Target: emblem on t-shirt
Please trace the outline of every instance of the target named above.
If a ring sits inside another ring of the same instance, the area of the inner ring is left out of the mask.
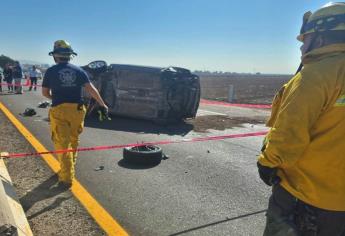
[[[61,86],[64,87],[73,87],[77,85],[75,84],[76,78],[76,72],[73,70],[68,68],[64,68],[66,69],[63,69],[58,72],[59,74],[59,78],[62,83]]]

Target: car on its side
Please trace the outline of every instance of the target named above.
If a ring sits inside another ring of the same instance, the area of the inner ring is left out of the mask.
[[[198,76],[183,68],[177,67],[168,67],[164,68],[158,67],[116,64],[107,65],[105,61],[95,61],[83,67],[89,74],[92,82],[99,91],[102,97],[109,108],[109,113],[115,115],[150,120],[162,124],[172,123],[189,118],[195,118],[199,104],[200,98],[200,81]],[[84,98],[90,102],[90,98]],[[91,105],[88,109],[92,109]]]

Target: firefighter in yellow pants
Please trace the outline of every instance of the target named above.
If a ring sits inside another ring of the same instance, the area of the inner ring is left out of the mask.
[[[69,103],[64,103],[52,108],[49,113],[50,123],[51,121],[51,128],[52,138],[56,150],[71,149],[77,149],[79,142],[79,136],[83,129],[86,110],[85,106],[78,106],[77,104]],[[59,180],[63,182],[71,183],[75,172],[74,170],[74,166],[76,162],[77,152],[68,152],[66,153],[57,154],[60,163],[61,169],[59,173]],[[66,114],[70,114],[67,117]]]
[[[104,113],[107,113],[108,109],[95,87],[91,83],[87,73],[79,67],[71,64],[69,62],[73,56],[77,55],[72,49],[69,43],[63,40],[57,40],[54,45],[54,50],[48,54],[53,56],[56,64],[48,69],[45,74],[42,85],[42,95],[52,100],[52,107],[49,112],[50,123],[51,125],[52,140],[54,143],[55,149],[59,150],[68,149],[75,149],[78,147],[79,137],[83,129],[86,110],[82,100],[82,87],[100,104]],[[75,176],[75,167],[77,152],[67,152],[57,154],[61,169],[58,174],[59,180],[63,185],[70,187]]]

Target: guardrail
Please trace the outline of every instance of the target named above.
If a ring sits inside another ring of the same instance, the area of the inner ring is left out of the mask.
[[[4,162],[2,158],[0,158],[0,236],[9,236],[13,235],[24,236],[31,236],[33,235],[30,227],[22,207],[17,197],[10,177]]]

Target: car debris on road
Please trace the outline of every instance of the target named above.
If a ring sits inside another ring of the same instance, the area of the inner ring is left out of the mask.
[[[30,108],[26,108],[24,112],[22,113],[20,113],[20,115],[25,116],[29,116],[30,117],[35,115],[38,113],[34,110],[36,109]]]
[[[45,102],[41,102],[38,104],[38,108],[46,108],[51,105],[51,102],[49,101],[43,101]]]
[[[151,145],[143,145],[145,146],[128,147],[124,148],[123,151],[123,158],[125,162],[132,164],[144,165],[149,164],[159,164],[161,161],[163,157],[163,153],[161,148],[157,146]]]
[[[104,166],[100,166],[96,168],[94,168],[94,171],[97,171],[104,170]]]

